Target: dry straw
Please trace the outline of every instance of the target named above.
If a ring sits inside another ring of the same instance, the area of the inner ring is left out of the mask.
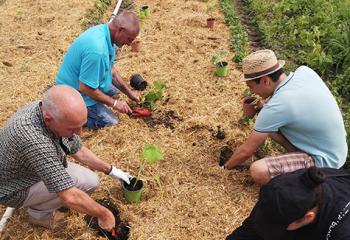
[[[140,73],[148,82],[159,81],[166,83],[165,95],[168,100],[158,103],[154,117],[163,117],[166,111],[172,111],[183,120],[171,119],[174,129],[169,129],[160,124],[151,129],[140,119],[132,119],[125,115],[120,115],[120,125],[97,131],[85,131],[83,135],[84,143],[103,159],[133,174],[137,173],[139,157],[143,144],[147,142],[155,144],[163,150],[166,159],[145,172],[145,180],[144,199],[138,204],[126,204],[122,197],[121,185],[105,175],[99,174],[101,178],[101,187],[91,196],[96,199],[109,197],[119,206],[122,218],[131,224],[131,239],[222,239],[241,223],[250,211],[256,198],[257,186],[252,185],[247,172],[225,171],[218,167],[219,148],[228,144],[234,147],[243,142],[249,130],[238,123],[241,114],[240,97],[244,86],[237,80],[240,74],[231,62],[229,77],[219,78],[214,75],[214,68],[210,62],[211,55],[221,49],[230,50],[230,34],[223,22],[223,15],[217,10],[213,13],[218,22],[213,30],[205,27],[207,16],[204,3],[200,1],[153,0],[149,2],[152,15],[144,20],[142,30],[142,51],[134,54],[127,46],[118,56],[117,67],[126,80],[134,73]],[[58,1],[54,4],[49,0],[28,1],[7,1],[0,7],[0,60],[9,62],[12,66],[7,66],[0,62],[0,70],[1,124],[19,108],[32,100],[39,99],[47,85],[52,84],[64,52],[80,31],[80,20],[87,8],[93,5],[94,0],[84,1],[80,0]],[[86,227],[81,214],[72,211],[67,214],[66,227],[52,232],[31,226],[26,221],[25,211],[20,208],[9,222],[5,238],[10,239],[45,239],[97,239],[96,235]],[[212,134],[219,124],[226,133],[226,138],[222,140],[215,139]],[[161,181],[161,187],[154,180],[151,174],[159,174]],[[141,6],[144,2],[136,1],[136,5]]]

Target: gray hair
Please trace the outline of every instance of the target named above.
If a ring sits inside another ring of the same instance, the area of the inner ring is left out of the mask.
[[[52,118],[56,119],[56,120],[61,118],[62,116],[62,110],[56,100],[55,102],[54,95],[52,89],[53,88],[49,88],[44,94],[42,101],[42,107],[43,111],[44,111],[50,115],[51,115]]]

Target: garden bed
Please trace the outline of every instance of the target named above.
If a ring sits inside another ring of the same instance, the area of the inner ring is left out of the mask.
[[[213,14],[216,19],[214,28],[210,29],[206,28],[206,3],[199,1],[154,0],[148,3],[151,10],[151,15],[143,20],[141,34],[142,48],[140,52],[132,52],[128,46],[118,53],[116,66],[127,81],[133,73],[140,73],[149,83],[160,81],[166,83],[165,98],[158,103],[152,118],[170,122],[170,124],[155,124],[151,129],[144,121],[119,114],[120,125],[96,131],[84,130],[83,142],[105,161],[112,163],[134,175],[137,173],[141,148],[145,142],[156,144],[164,151],[164,160],[145,172],[145,176],[157,175],[161,184],[152,177],[143,177],[144,183],[143,199],[137,203],[129,204],[122,198],[122,185],[109,177],[101,174],[101,187],[91,196],[95,199],[109,198],[119,208],[121,218],[130,224],[130,239],[224,239],[234,228],[238,227],[250,211],[255,201],[258,188],[252,185],[247,171],[225,171],[217,166],[221,148],[228,145],[233,149],[245,140],[248,130],[238,122],[241,116],[240,97],[245,86],[237,81],[241,74],[230,60],[228,77],[220,78],[215,75],[215,68],[210,61],[212,55],[220,49],[228,52],[227,60],[232,59],[233,55],[230,49],[231,35],[224,22],[224,17],[217,6]],[[13,65],[0,64],[1,87],[0,96],[2,100],[0,121],[2,125],[9,116],[19,108],[29,102],[40,98],[45,88],[54,83],[54,78],[64,53],[71,42],[81,30],[80,25],[85,12],[95,2],[76,0],[55,2],[47,1],[28,1],[19,2],[7,1],[0,7],[1,59]],[[9,222],[6,233],[7,239],[17,239],[20,235],[28,239],[98,239],[96,233],[88,228],[81,214],[71,211],[66,214],[66,227],[52,232],[39,228],[34,228],[26,222],[26,212],[20,208]],[[224,139],[214,136],[219,127],[225,134]],[[136,0],[136,7],[141,6],[144,2]],[[112,7],[106,11],[112,13]]]

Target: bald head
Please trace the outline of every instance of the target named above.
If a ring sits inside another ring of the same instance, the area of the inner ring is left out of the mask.
[[[43,98],[42,103],[42,108],[43,112],[47,113],[57,120],[67,119],[82,118],[87,116],[87,112],[85,104],[79,92],[71,87],[64,85],[55,85],[46,91]]]
[[[139,20],[137,16],[134,12],[128,11],[124,11],[119,14],[112,20],[111,24],[115,27],[119,27],[123,28],[127,31],[132,34],[138,35],[140,30]]]

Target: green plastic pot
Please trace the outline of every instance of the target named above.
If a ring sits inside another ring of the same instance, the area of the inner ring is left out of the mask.
[[[142,13],[144,17],[148,17],[150,14],[150,10],[149,6],[145,5],[141,7],[140,12],[142,16]]]
[[[145,12],[144,12],[140,10],[140,11],[139,15],[140,19],[144,19],[146,16],[145,17]]]
[[[216,65],[216,75],[220,77],[223,77],[227,76],[228,72],[228,63],[224,61],[220,61],[222,62],[218,62]]]
[[[123,195],[126,201],[130,203],[137,202],[139,202],[141,198],[141,195],[143,187],[143,182],[141,179],[131,178],[129,186],[128,184],[124,182],[123,185]],[[133,186],[136,180],[138,180],[134,189],[131,189]]]

